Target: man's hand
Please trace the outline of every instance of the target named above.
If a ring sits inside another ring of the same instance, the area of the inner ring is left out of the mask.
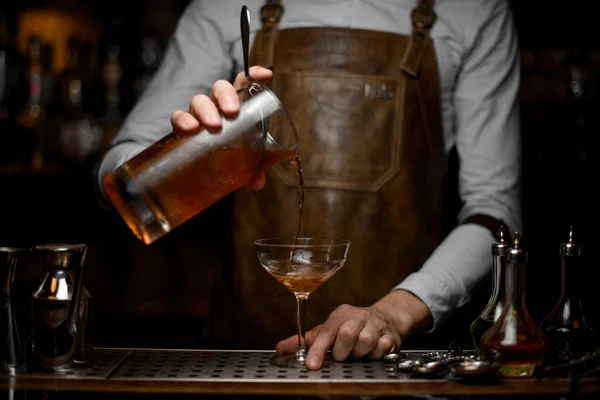
[[[333,358],[337,361],[342,361],[348,358],[361,359],[361,358],[378,359],[385,355],[400,350],[402,339],[417,331],[425,329],[432,324],[432,318],[428,307],[412,294],[401,290],[395,290],[370,307],[356,307],[348,305],[342,305],[332,312],[325,323],[314,328],[306,333],[306,341],[309,348],[306,365],[308,369],[315,370],[321,368],[323,359],[327,351],[333,346],[332,351]],[[291,353],[296,350],[298,341],[296,335],[278,343],[276,349],[280,353]]]
[[[188,112],[179,110],[172,113],[171,117],[171,121],[174,131],[182,133],[193,133],[205,128],[210,131],[218,131],[222,128],[221,119],[221,114],[226,117],[234,117],[239,112],[240,104],[236,90],[249,83],[244,74],[240,72],[237,76],[233,85],[229,82],[225,80],[220,80],[215,82],[209,95],[197,94],[191,100]],[[252,78],[257,81],[264,81],[272,78],[272,71],[268,69],[258,66],[252,66],[249,71]],[[265,184],[265,178],[264,173],[260,173],[249,183],[248,187],[253,190],[259,190],[263,188]]]

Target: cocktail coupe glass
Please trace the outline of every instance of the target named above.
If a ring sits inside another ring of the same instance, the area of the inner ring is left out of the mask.
[[[271,238],[256,240],[254,243],[260,263],[268,272],[295,295],[297,302],[298,348],[294,354],[276,354],[270,360],[271,364],[283,368],[305,368],[305,364],[307,353],[305,337],[305,315],[306,303],[309,295],[341,269],[346,260],[350,242],[343,239],[317,238],[288,238]],[[331,364],[334,359],[327,354],[323,362],[323,366]]]

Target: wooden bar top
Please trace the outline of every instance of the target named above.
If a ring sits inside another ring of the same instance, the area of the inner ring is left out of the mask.
[[[286,370],[271,365],[268,360],[275,353],[268,351],[234,351],[131,349],[96,349],[96,355],[91,365],[84,369],[56,372],[4,373],[0,378],[0,388],[14,389],[92,392],[179,394],[238,394],[261,395],[329,395],[366,396],[443,395],[450,396],[473,395],[562,395],[573,393],[600,393],[600,380],[586,379],[578,383],[572,392],[569,379],[506,379],[488,383],[470,383],[445,377],[434,379],[413,378],[396,370],[395,364],[378,361],[364,362],[360,361],[337,363],[318,371],[309,371],[300,369]]]

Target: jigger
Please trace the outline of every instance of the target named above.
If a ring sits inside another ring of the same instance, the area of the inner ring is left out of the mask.
[[[42,274],[36,287],[31,296],[32,313],[31,342],[31,363],[33,368],[45,370],[64,370],[87,367],[92,357],[93,351],[88,324],[92,297],[82,282],[82,272],[87,248],[86,244],[41,244],[32,248],[42,265]]]

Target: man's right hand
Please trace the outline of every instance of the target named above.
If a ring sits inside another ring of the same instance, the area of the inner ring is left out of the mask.
[[[220,114],[226,117],[233,117],[239,112],[240,106],[238,97],[236,90],[248,84],[249,83],[242,71],[237,76],[233,85],[229,82],[225,80],[220,80],[215,82],[209,95],[199,94],[194,96],[190,103],[188,112],[179,110],[172,112],[171,121],[174,131],[182,133],[192,133],[197,132],[204,128],[210,131],[218,132],[222,127]],[[272,71],[268,69],[258,66],[254,66],[249,69],[250,75],[253,79],[259,82],[269,80],[272,76]],[[264,173],[259,173],[247,186],[253,190],[259,190],[263,188],[265,184],[265,178]]]

